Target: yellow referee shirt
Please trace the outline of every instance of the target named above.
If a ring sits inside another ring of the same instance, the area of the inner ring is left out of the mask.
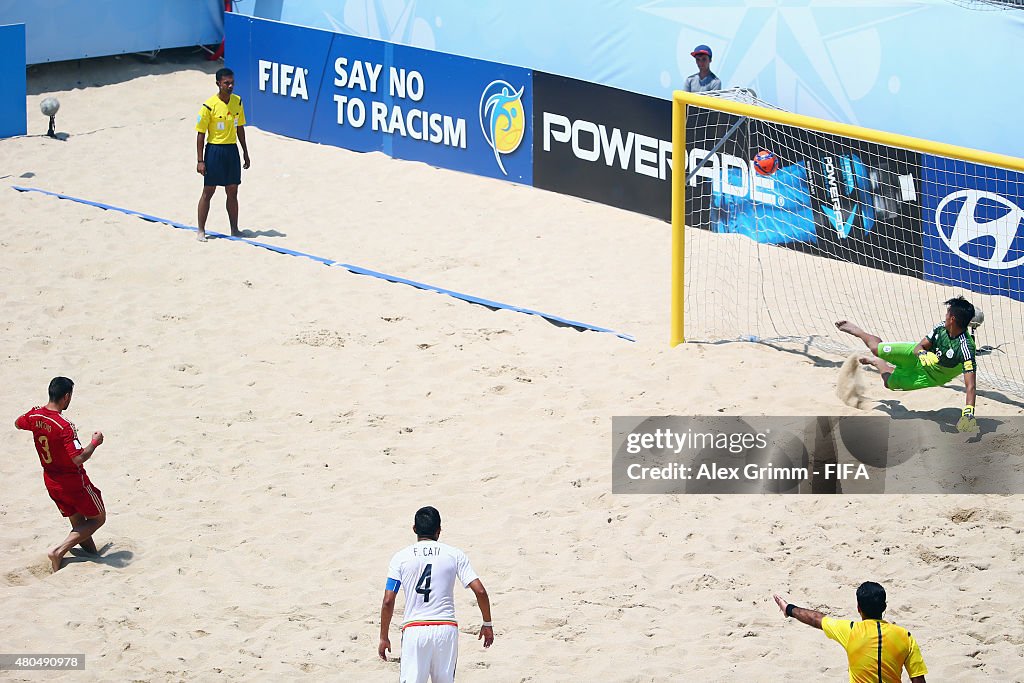
[[[905,666],[910,677],[927,675],[927,670],[917,643],[906,629],[881,620],[867,619],[858,622],[825,617],[820,622],[826,636],[842,645],[848,654],[849,683],[900,683],[902,670]]]
[[[216,95],[211,97],[202,104],[197,121],[196,130],[207,135],[207,143],[212,144],[235,144],[237,140],[236,127],[245,125],[244,109],[239,95],[232,94],[227,105]]]

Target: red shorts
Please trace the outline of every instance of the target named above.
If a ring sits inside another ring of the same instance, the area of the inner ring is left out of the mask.
[[[69,517],[77,513],[87,518],[93,518],[98,516],[105,510],[101,495],[101,491],[92,484],[87,475],[56,478],[46,476],[44,480],[48,493],[64,517]]]

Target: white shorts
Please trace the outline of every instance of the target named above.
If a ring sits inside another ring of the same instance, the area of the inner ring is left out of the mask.
[[[428,679],[433,683],[454,683],[458,649],[458,628],[451,625],[408,626],[402,633],[401,668],[400,683],[427,683]]]

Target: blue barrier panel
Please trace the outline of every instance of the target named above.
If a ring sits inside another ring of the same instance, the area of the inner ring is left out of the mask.
[[[236,73],[236,91],[244,100],[248,123],[272,132],[360,151],[382,151],[397,158],[420,161],[445,168],[532,184],[532,76],[529,70],[270,21],[227,16],[227,61]]]
[[[223,35],[224,2],[219,0],[105,0],[86,2],[79,0],[0,0],[0,23],[25,23],[27,39],[26,62],[30,64],[219,43]]]
[[[386,71],[391,60],[390,45],[382,42],[334,35],[319,87],[316,116],[313,121],[310,138],[315,141],[362,152],[385,151],[390,154],[391,150],[385,148],[384,131],[370,125],[371,110],[370,101],[387,98]]]
[[[254,124],[252,120],[255,113],[253,109],[253,75],[240,67],[251,62],[251,42],[252,22],[247,16],[227,12],[224,16],[224,65],[235,70],[235,86],[234,91],[242,100],[246,115],[247,123]]]
[[[394,103],[378,102],[370,104],[385,122],[379,124],[391,133],[394,157],[426,162],[479,175],[512,180],[532,185],[532,73],[525,69],[403,46],[394,46],[394,63],[388,75],[389,94],[394,96]],[[347,36],[338,36],[338,40],[353,40]]]
[[[258,104],[253,96],[256,88],[255,71],[251,71],[243,66],[252,63],[252,21],[248,17],[233,13],[227,13],[224,18],[224,66],[233,69],[235,80],[234,93],[241,98],[245,111],[247,124],[255,126],[259,115],[257,110]]]
[[[1024,301],[1024,174],[931,155],[922,155],[922,216],[925,275],[927,280],[963,287],[974,292],[1001,295]]]
[[[27,130],[26,109],[25,24],[0,26],[0,138],[26,134]]]
[[[261,127],[291,137],[308,140],[318,92],[328,53],[334,36],[329,32],[264,21],[252,21],[249,61],[242,68],[249,73],[252,80],[252,89],[246,107],[252,111],[253,122]]]

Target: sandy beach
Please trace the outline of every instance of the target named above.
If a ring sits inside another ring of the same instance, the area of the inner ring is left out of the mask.
[[[72,681],[286,680],[395,681],[399,664],[376,659],[380,603],[389,557],[414,539],[410,528],[416,508],[433,504],[443,514],[442,540],[465,550],[491,595],[497,642],[486,652],[475,639],[480,616],[469,591],[459,591],[460,682],[846,680],[846,654],[820,632],[781,617],[771,593],[834,615],[856,618],[855,587],[869,579],[889,590],[888,619],[911,629],[922,648],[931,681],[1024,681],[1024,609],[1019,600],[1024,543],[1024,500],[1019,496],[732,496],[612,495],[611,420],[614,415],[869,415],[893,396],[868,372],[862,412],[835,396],[842,355],[794,353],[748,343],[668,345],[669,226],[654,219],[514,184],[293,140],[247,127],[252,163],[240,189],[241,223],[252,239],[628,333],[638,341],[560,327],[534,316],[498,311],[225,239],[196,243],[194,233],[9,187],[23,184],[193,224],[202,182],[194,167],[196,110],[214,91],[214,64],[174,51],[150,63],[132,56],[32,67],[29,72],[29,136],[0,141],[0,354],[3,364],[0,524],[0,624],[6,653],[86,653],[86,670],[62,675]],[[14,417],[46,401],[46,383],[59,374],[77,382],[69,417],[84,435],[102,429],[107,440],[86,467],[108,506],[108,522],[95,536],[102,558],[73,557],[53,576],[44,553],[68,531],[44,488],[30,436],[13,428]],[[963,406],[962,381],[945,388],[896,396],[910,412],[950,414]],[[979,416],[1024,415],[1024,400],[996,401],[980,387]],[[57,128],[68,140],[47,140],[38,101],[48,95],[61,99]],[[207,230],[228,232],[221,190],[217,193]],[[5,680],[41,680],[42,673],[5,672]]]

